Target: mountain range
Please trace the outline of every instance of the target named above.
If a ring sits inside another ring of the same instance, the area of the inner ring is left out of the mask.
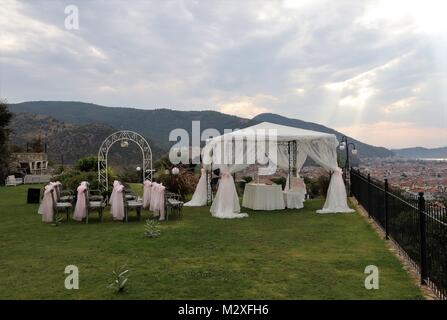
[[[340,141],[343,133],[322,125],[297,119],[293,119],[270,113],[260,114],[252,119],[248,119],[213,111],[182,111],[167,109],[157,109],[147,110],[124,107],[123,108],[107,107],[89,103],[79,102],[51,101],[31,101],[9,105],[10,110],[16,114],[11,124],[13,143],[22,143],[28,138],[37,134],[48,134],[52,135],[53,146],[49,145],[49,153],[58,153],[68,150],[73,157],[96,153],[103,139],[115,130],[132,130],[140,133],[148,139],[155,156],[167,152],[169,148],[176,141],[169,141],[169,133],[174,129],[179,128],[184,129],[191,134],[191,121],[200,121],[201,129],[214,128],[223,133],[223,129],[234,129],[246,127],[264,121],[305,129],[335,134]],[[397,151],[392,151],[382,147],[373,146],[349,137],[349,141],[355,143],[359,157],[387,157],[394,156]]]
[[[433,148],[415,147],[413,148],[407,148],[391,150],[395,153],[396,157],[397,156],[405,158],[428,159],[447,159],[447,147]]]
[[[96,155],[101,144],[109,135],[117,130],[109,125],[99,123],[77,124],[63,122],[46,115],[38,115],[30,113],[14,113],[10,126],[10,141],[14,145],[25,150],[28,143],[40,137],[43,143],[47,145],[47,151],[50,162],[57,163],[73,163],[81,157],[91,155]],[[136,164],[132,159],[141,159],[141,151],[135,144],[130,144],[126,151],[122,150],[117,145],[112,146],[114,152],[110,153],[111,162],[125,164]],[[157,145],[149,140],[155,160],[166,152],[157,147]]]

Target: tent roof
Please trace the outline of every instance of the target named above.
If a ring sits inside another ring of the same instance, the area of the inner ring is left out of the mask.
[[[265,140],[268,140],[269,130],[276,130],[277,138],[278,142],[282,141],[305,140],[311,139],[311,140],[320,138],[322,139],[335,140],[337,145],[338,143],[335,135],[316,131],[308,130],[292,127],[266,122],[262,122],[262,123],[235,131],[211,139],[207,142],[215,143],[228,139],[240,140],[244,139],[251,140],[259,140],[262,136],[263,129],[265,133]]]

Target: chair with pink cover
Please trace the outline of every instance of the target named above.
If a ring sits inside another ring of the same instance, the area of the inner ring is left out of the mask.
[[[87,204],[86,200],[87,188],[87,183],[83,181],[78,187],[77,190],[77,199],[73,216],[73,219],[77,221],[82,221],[87,215]]]
[[[159,216],[159,220],[165,220],[165,193],[166,187],[161,184],[160,183],[157,187],[157,193],[155,207],[155,211],[154,209],[155,216]]]
[[[45,222],[54,222],[54,211],[53,206],[52,191],[54,187],[52,184],[47,184],[44,188],[43,198],[42,198],[38,211],[38,213],[42,215],[42,221]]]
[[[59,181],[57,181],[53,184],[55,184],[55,188],[57,197],[57,201],[59,202],[61,197],[62,189],[62,183]]]
[[[147,208],[150,206],[151,192],[152,186],[152,182],[149,180],[145,180],[143,184],[144,189],[143,192],[143,208]]]
[[[158,194],[158,188],[159,184],[156,182],[152,182],[151,187],[151,196],[149,200],[149,210],[153,212],[155,212],[155,210]]]
[[[115,180],[113,183],[112,192],[109,198],[108,203],[111,204],[114,196],[115,194],[115,187],[116,187],[121,184],[118,180]]]
[[[124,202],[125,201],[124,186],[118,183],[114,186],[111,198],[111,213],[114,220],[121,220],[125,217],[125,213]]]

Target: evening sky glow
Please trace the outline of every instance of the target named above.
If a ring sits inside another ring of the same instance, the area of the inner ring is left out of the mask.
[[[0,95],[11,103],[35,100],[71,100],[89,102],[108,106],[150,109],[163,107],[181,110],[199,110],[210,109],[249,118],[264,111],[290,117],[320,123],[341,131],[367,143],[388,147],[424,146],[434,147],[447,145],[447,18],[447,1],[392,1],[160,1],[20,1],[2,0],[0,10]],[[79,7],[79,30],[65,30],[64,25],[64,9],[69,3]]]

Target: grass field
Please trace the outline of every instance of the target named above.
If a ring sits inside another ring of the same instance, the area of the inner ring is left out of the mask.
[[[143,238],[144,222],[136,222],[134,216],[128,224],[112,221],[108,212],[102,225],[95,216],[88,225],[72,221],[56,227],[42,223],[36,205],[25,205],[27,186],[0,188],[0,289],[0,299],[422,299],[422,294],[396,259],[386,248],[384,243],[359,214],[319,215],[314,212],[323,205],[321,200],[307,201],[304,209],[273,212],[253,212],[248,209],[249,219],[221,220],[210,217],[209,208],[184,208],[184,217],[161,224],[161,237],[154,239]],[[123,294],[115,294],[107,286],[111,281],[111,273],[115,264],[126,264],[130,270],[128,291]],[[380,290],[368,290],[364,289],[365,266],[375,264],[380,270]],[[66,290],[64,286],[64,270],[67,265],[76,265],[80,272],[80,290]]]

